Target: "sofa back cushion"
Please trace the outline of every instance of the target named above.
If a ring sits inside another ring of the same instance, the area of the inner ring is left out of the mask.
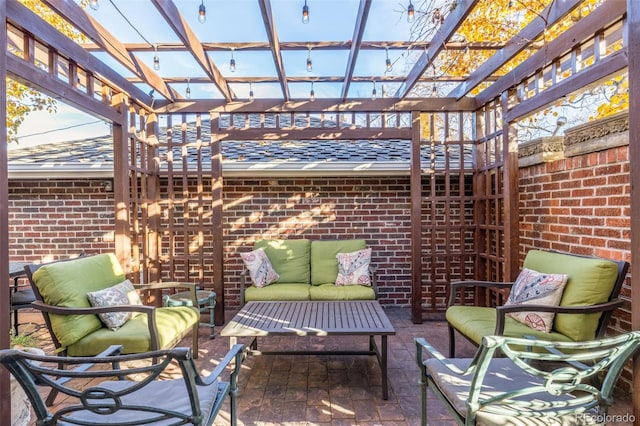
[[[298,283],[309,284],[310,280],[310,248],[311,244],[310,240],[302,239],[273,240],[264,239],[255,241],[254,249],[263,248],[273,267],[279,276],[277,283]]]
[[[354,239],[350,240],[319,241],[315,240],[311,242],[311,285],[320,285],[330,283],[334,283],[338,275],[338,261],[336,255],[339,253],[348,253],[357,251],[366,248],[366,241],[362,239]]]
[[[113,253],[85,257],[43,265],[34,272],[32,278],[45,303],[56,306],[67,307],[86,308],[91,306],[86,293],[102,290],[117,284],[125,280],[125,274],[116,257]],[[65,347],[73,344],[85,336],[101,328],[102,324],[97,315],[59,315],[51,314],[50,317],[52,329],[61,345]]]
[[[610,298],[616,282],[618,273],[618,265],[614,262],[606,259],[582,257],[538,250],[530,250],[526,256],[523,267],[548,274],[568,274],[568,280],[560,302],[560,306],[583,306],[607,302]],[[567,336],[576,341],[585,341],[594,339],[601,313],[593,314],[556,314],[552,329]]]

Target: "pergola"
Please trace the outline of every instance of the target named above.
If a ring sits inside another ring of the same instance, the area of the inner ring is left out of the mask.
[[[456,271],[471,265],[477,279],[514,279],[519,267],[518,214],[518,142],[514,124],[566,96],[625,73],[632,77],[640,74],[640,3],[634,0],[592,0],[503,1],[532,17],[503,44],[462,38],[460,29],[481,10],[489,10],[493,0],[408,1],[397,14],[404,19],[412,7],[417,19],[404,39],[368,39],[367,29],[380,23],[385,0],[356,0],[341,2],[258,0],[229,2],[204,0],[208,21],[231,5],[265,30],[263,40],[219,40],[197,26],[198,4],[184,0],[112,1],[124,20],[143,31],[157,14],[167,39],[154,42],[121,40],[93,12],[71,1],[47,0],[42,1],[86,38],[81,42],[72,41],[16,0],[0,0],[0,14],[7,25],[1,36],[6,58],[0,62],[0,73],[113,123],[116,250],[121,262],[137,281],[182,278],[180,270],[191,267],[199,284],[212,283],[224,307],[221,146],[223,140],[350,140],[403,139],[412,141],[411,190],[412,315],[415,322],[423,321],[422,255],[429,231],[447,234],[446,264]],[[350,20],[349,39],[283,40],[286,10],[294,8],[297,21],[306,7],[312,20],[316,9],[338,5]],[[0,275],[9,276],[7,136],[0,146]],[[631,258],[640,258],[640,151],[630,142],[631,224]],[[299,73],[292,64],[295,57],[310,60],[316,55],[329,54],[345,63],[343,74]],[[381,59],[411,58],[406,67],[392,72],[381,65],[379,74],[362,74],[358,60],[369,56]],[[640,83],[634,78],[629,79],[629,141],[640,138],[640,120],[635,121],[635,107],[640,101]],[[266,76],[255,67],[238,76],[220,71],[230,58],[257,64],[267,58],[274,71]],[[441,64],[453,64],[460,54],[487,57],[481,64],[461,73],[449,73]],[[154,69],[155,56],[169,62],[171,57],[190,61],[181,75],[166,75]],[[7,372],[3,370],[0,391],[0,423],[9,423],[9,394]],[[640,287],[632,285],[632,329],[640,330]],[[458,206],[473,202],[475,216],[472,228],[456,217]],[[634,360],[634,407],[640,407],[640,356]],[[0,317],[0,347],[8,347],[9,316]],[[183,161],[186,152],[199,157],[206,150],[207,163],[192,166]],[[204,213],[212,218],[207,250],[203,250]],[[420,154],[426,150],[445,160],[421,165]],[[426,223],[421,217],[439,211],[445,223]],[[469,178],[475,191],[468,195],[455,184]],[[435,170],[445,178],[441,194],[432,176]],[[141,15],[126,10],[142,3],[150,11]],[[3,77],[1,109],[6,117],[6,81]],[[187,178],[196,181],[197,193],[185,191]],[[214,259],[214,270],[204,271],[204,256]],[[476,242],[472,251],[457,243],[469,238]],[[640,262],[632,262],[631,276],[640,276]],[[9,306],[7,289],[0,294],[0,305]],[[184,128],[192,116],[196,138]],[[224,310],[219,309],[215,320],[223,321]],[[6,136],[6,119],[0,126]],[[100,0],[103,10],[110,4]],[[468,154],[471,162],[460,160]]]

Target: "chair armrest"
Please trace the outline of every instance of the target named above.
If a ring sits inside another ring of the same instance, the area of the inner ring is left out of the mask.
[[[159,344],[159,336],[156,323],[156,309],[154,306],[138,305],[123,305],[104,307],[93,307],[81,308],[54,306],[45,303],[41,301],[33,301],[32,307],[41,311],[52,314],[67,315],[96,315],[101,313],[118,312],[139,312],[147,315],[147,324],[150,335],[150,346],[151,350],[155,350],[160,349]]]
[[[503,336],[506,317],[506,313],[517,312],[549,312],[565,314],[581,314],[600,313],[612,311],[622,306],[625,303],[619,299],[603,303],[585,306],[556,306],[542,305],[526,304],[503,306],[496,307],[496,328],[494,334]]]
[[[247,276],[249,272],[245,267],[241,272],[240,277],[240,292],[239,297],[240,307],[244,306],[245,302],[244,293],[246,288],[248,287],[247,282]]]
[[[376,301],[378,298],[377,272],[378,268],[375,266],[370,265],[369,267],[369,271],[371,280],[371,285],[374,291]]]
[[[416,360],[420,369],[423,371],[423,377],[427,378],[426,366],[423,360],[423,352],[425,351],[432,358],[436,359],[448,369],[457,374],[469,374],[473,371],[477,362],[478,352],[467,369],[463,371],[456,367],[456,366],[449,362],[449,358],[447,358],[439,351],[423,338],[416,338],[414,339],[416,346]]]
[[[447,307],[454,305],[456,300],[456,297],[458,290],[467,288],[471,287],[476,288],[500,288],[498,289],[510,288],[513,286],[514,282],[504,282],[482,281],[468,280],[470,281],[455,281],[450,283],[450,291],[448,303]]]
[[[232,361],[234,361],[234,368],[229,379],[233,388],[237,382],[237,377],[240,371],[241,365],[244,358],[244,349],[245,345],[241,344],[235,344],[210,374],[205,377],[199,376],[196,377],[196,383],[199,385],[209,385],[215,381],[223,372]]]

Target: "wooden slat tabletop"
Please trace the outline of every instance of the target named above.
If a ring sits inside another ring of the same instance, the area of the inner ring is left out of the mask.
[[[320,336],[337,335],[394,335],[395,331],[384,311],[378,301],[284,301],[280,302],[248,302],[221,331],[221,336],[236,336],[299,335],[316,335]]]

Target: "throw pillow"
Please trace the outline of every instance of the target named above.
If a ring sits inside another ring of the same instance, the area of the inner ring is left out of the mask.
[[[252,282],[256,287],[261,288],[266,286],[278,280],[279,276],[274,269],[263,248],[259,248],[247,253],[241,253],[241,257],[243,260],[245,265],[249,271]]]
[[[88,299],[92,307],[103,307],[125,305],[143,305],[138,294],[133,285],[128,279],[123,282],[108,288],[98,291],[87,293]],[[102,322],[109,328],[115,331],[135,315],[135,312],[111,312],[107,313],[102,313],[98,315]]]
[[[541,305],[558,306],[568,279],[567,274],[547,274],[538,272],[527,268],[523,268],[512,287],[510,294],[505,306],[512,305],[521,305],[534,304]],[[550,332],[552,326],[555,313],[551,312],[518,312],[506,314],[537,331]]]
[[[338,261],[338,273],[335,284],[337,286],[356,285],[365,285],[370,286],[371,284],[369,272],[372,248],[367,248],[355,252],[347,253],[338,253],[336,257]]]

